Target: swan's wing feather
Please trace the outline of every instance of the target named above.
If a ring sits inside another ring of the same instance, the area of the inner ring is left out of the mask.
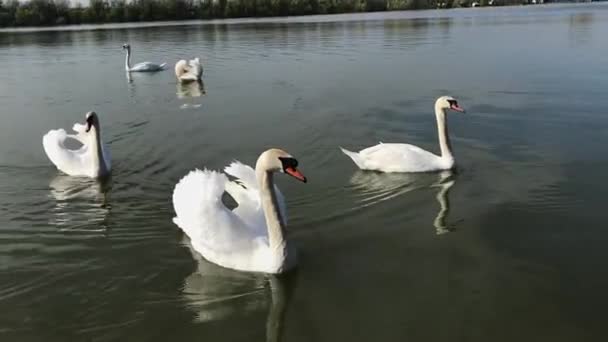
[[[132,68],[131,66],[130,71],[158,71],[163,70],[166,65],[166,63],[160,64],[160,65],[155,63],[149,62],[143,62],[135,64]]]
[[[416,146],[408,144],[383,143],[367,148],[359,152],[360,156],[365,160],[366,165],[369,169],[390,172],[404,172],[425,171],[435,169],[440,157]]]
[[[239,203],[239,207],[243,202],[247,207],[257,210],[263,219],[263,214],[260,201],[259,189],[255,172],[253,168],[238,161],[235,161],[223,170],[224,172],[238,179],[235,181],[241,185],[240,190],[235,187],[230,187],[234,192],[238,191],[246,193],[246,196],[238,195],[237,196],[247,200],[242,202],[241,202],[229,191],[228,191]],[[287,224],[287,210],[284,196],[278,187],[274,186],[277,202],[281,215],[285,224]]]
[[[257,190],[257,179],[253,168],[238,161],[234,161],[228,166],[224,170],[224,172],[238,179],[238,182],[243,184],[247,189],[253,189]]]
[[[81,124],[79,123],[75,123],[72,128],[76,135],[72,136],[70,137],[72,137],[84,144],[86,143],[86,125]]]
[[[192,70],[192,74],[193,74],[198,78],[200,78],[202,74],[203,70],[200,61],[201,60],[197,57],[189,61],[189,65],[191,66]]]
[[[241,249],[245,251],[249,250],[256,237],[243,221],[225,206],[221,200],[228,179],[224,174],[207,170],[194,170],[180,180],[175,187],[173,194],[173,204],[176,215],[174,221],[190,238],[196,250],[213,261],[214,257]]]
[[[87,146],[85,143],[79,150],[71,150],[65,147],[65,143],[67,139],[75,139],[81,141],[76,135],[68,135],[65,130],[61,129],[49,131],[43,138],[43,146],[46,154],[53,164],[61,171],[67,174],[76,176],[81,175],[87,175],[86,165],[87,165]]]
[[[176,64],[175,68],[176,76],[182,81],[197,81],[201,78],[202,71],[198,57],[194,59],[187,62],[185,60],[181,60]]]

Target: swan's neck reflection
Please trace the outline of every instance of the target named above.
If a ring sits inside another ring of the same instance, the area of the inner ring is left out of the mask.
[[[50,223],[69,230],[105,231],[107,227],[107,217],[111,207],[109,204],[109,194],[111,187],[111,179],[97,180],[80,177],[73,177],[65,175],[59,175],[49,183],[50,194],[55,200],[54,215]],[[95,224],[91,229],[91,224]]]
[[[266,325],[266,340],[274,342],[280,341],[282,335],[283,323],[289,300],[291,296],[290,290],[295,281],[296,274],[292,272],[286,275],[272,276],[261,274],[240,272],[220,267],[207,261],[192,249],[189,239],[185,238],[183,242],[189,249],[197,265],[197,269],[189,276],[185,280],[183,295],[189,305],[196,313],[196,322],[205,322],[223,320],[235,316],[263,310],[268,310]]]
[[[420,189],[439,188],[436,198],[440,206],[440,210],[435,218],[433,223],[437,234],[443,234],[452,230],[448,227],[447,218],[450,210],[449,193],[450,189],[455,183],[455,173],[452,171],[443,171],[438,174],[426,173],[382,173],[366,171],[357,171],[351,178],[350,182],[361,197],[359,204],[361,208],[388,200],[392,200],[404,194]]]
[[[439,180],[435,186],[440,188],[439,192],[437,193],[436,198],[440,206],[440,210],[437,215],[434,221],[434,226],[438,235],[444,234],[452,230],[447,226],[446,219],[450,211],[449,192],[455,182],[452,172],[448,171],[445,171],[439,174]]]

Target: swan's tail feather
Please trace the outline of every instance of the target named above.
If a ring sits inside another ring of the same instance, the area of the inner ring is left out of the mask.
[[[363,169],[365,168],[363,159],[361,157],[358,153],[347,150],[341,147],[340,146],[341,151],[346,155],[351,158],[354,163],[361,169]]]
[[[210,210],[215,210],[218,205],[223,205],[221,199],[225,189],[225,185],[228,180],[225,175],[217,172],[206,170],[201,171],[197,169],[189,173],[180,180],[175,187],[172,198],[176,216],[173,220],[186,234],[192,238],[197,233],[192,230],[196,229],[201,217],[207,217],[206,212]]]
[[[163,63],[159,65],[159,69],[164,70],[167,65],[167,63]]]

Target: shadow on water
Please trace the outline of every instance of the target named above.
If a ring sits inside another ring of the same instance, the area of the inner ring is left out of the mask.
[[[185,237],[183,242],[188,248],[197,264],[197,269],[184,280],[183,296],[189,308],[196,313],[196,321],[200,323],[206,322],[221,321],[237,316],[246,316],[251,313],[263,311],[268,311],[266,322],[266,341],[271,342],[281,341],[284,317],[297,280],[297,270],[284,275],[268,275],[257,273],[246,273],[223,268],[209,262],[193,249],[188,238]]]

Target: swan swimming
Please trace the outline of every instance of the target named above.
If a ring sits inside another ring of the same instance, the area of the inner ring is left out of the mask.
[[[106,176],[111,172],[111,164],[109,151],[102,141],[100,124],[96,112],[88,112],[85,117],[86,121],[84,125],[78,123],[74,124],[73,129],[77,135],[67,134],[64,129],[52,130],[43,136],[43,145],[45,152],[52,163],[61,171],[70,176],[84,176],[94,178],[98,178]],[[73,139],[78,141],[83,144],[79,149],[73,150],[66,147],[65,142],[69,139]]]
[[[128,72],[152,72],[163,71],[167,63],[157,64],[149,62],[142,62],[137,64],[132,67],[130,66],[131,52],[131,48],[129,44],[123,44],[122,49],[127,51],[125,62],[125,70]]]
[[[370,170],[384,172],[427,172],[453,169],[455,163],[448,134],[448,129],[446,119],[446,111],[451,110],[463,113],[466,111],[459,106],[457,100],[450,96],[442,96],[435,101],[435,112],[437,123],[440,149],[442,154],[439,156],[413,145],[408,144],[388,143],[386,144],[382,143],[362,150],[358,152],[354,152],[341,148],[342,152],[351,158],[358,167],[363,170]]]
[[[242,271],[270,273],[282,273],[296,266],[296,250],[285,238],[285,226],[288,221],[284,196],[274,184],[274,173],[278,172],[285,173],[303,182],[308,181],[297,168],[298,164],[297,160],[285,151],[278,149],[269,149],[261,154],[257,160],[255,169],[236,161],[224,169],[225,174],[207,170],[194,170],[181,179],[175,187],[172,198],[176,215],[173,221],[190,239],[193,248],[209,261],[224,267]],[[238,203],[238,207],[231,211],[222,203],[222,196],[225,191]],[[238,178],[234,181],[229,181],[226,174]]]
[[[179,82],[190,82],[201,81],[203,70],[199,57],[188,61],[184,60],[178,61],[175,65],[175,74]]]

